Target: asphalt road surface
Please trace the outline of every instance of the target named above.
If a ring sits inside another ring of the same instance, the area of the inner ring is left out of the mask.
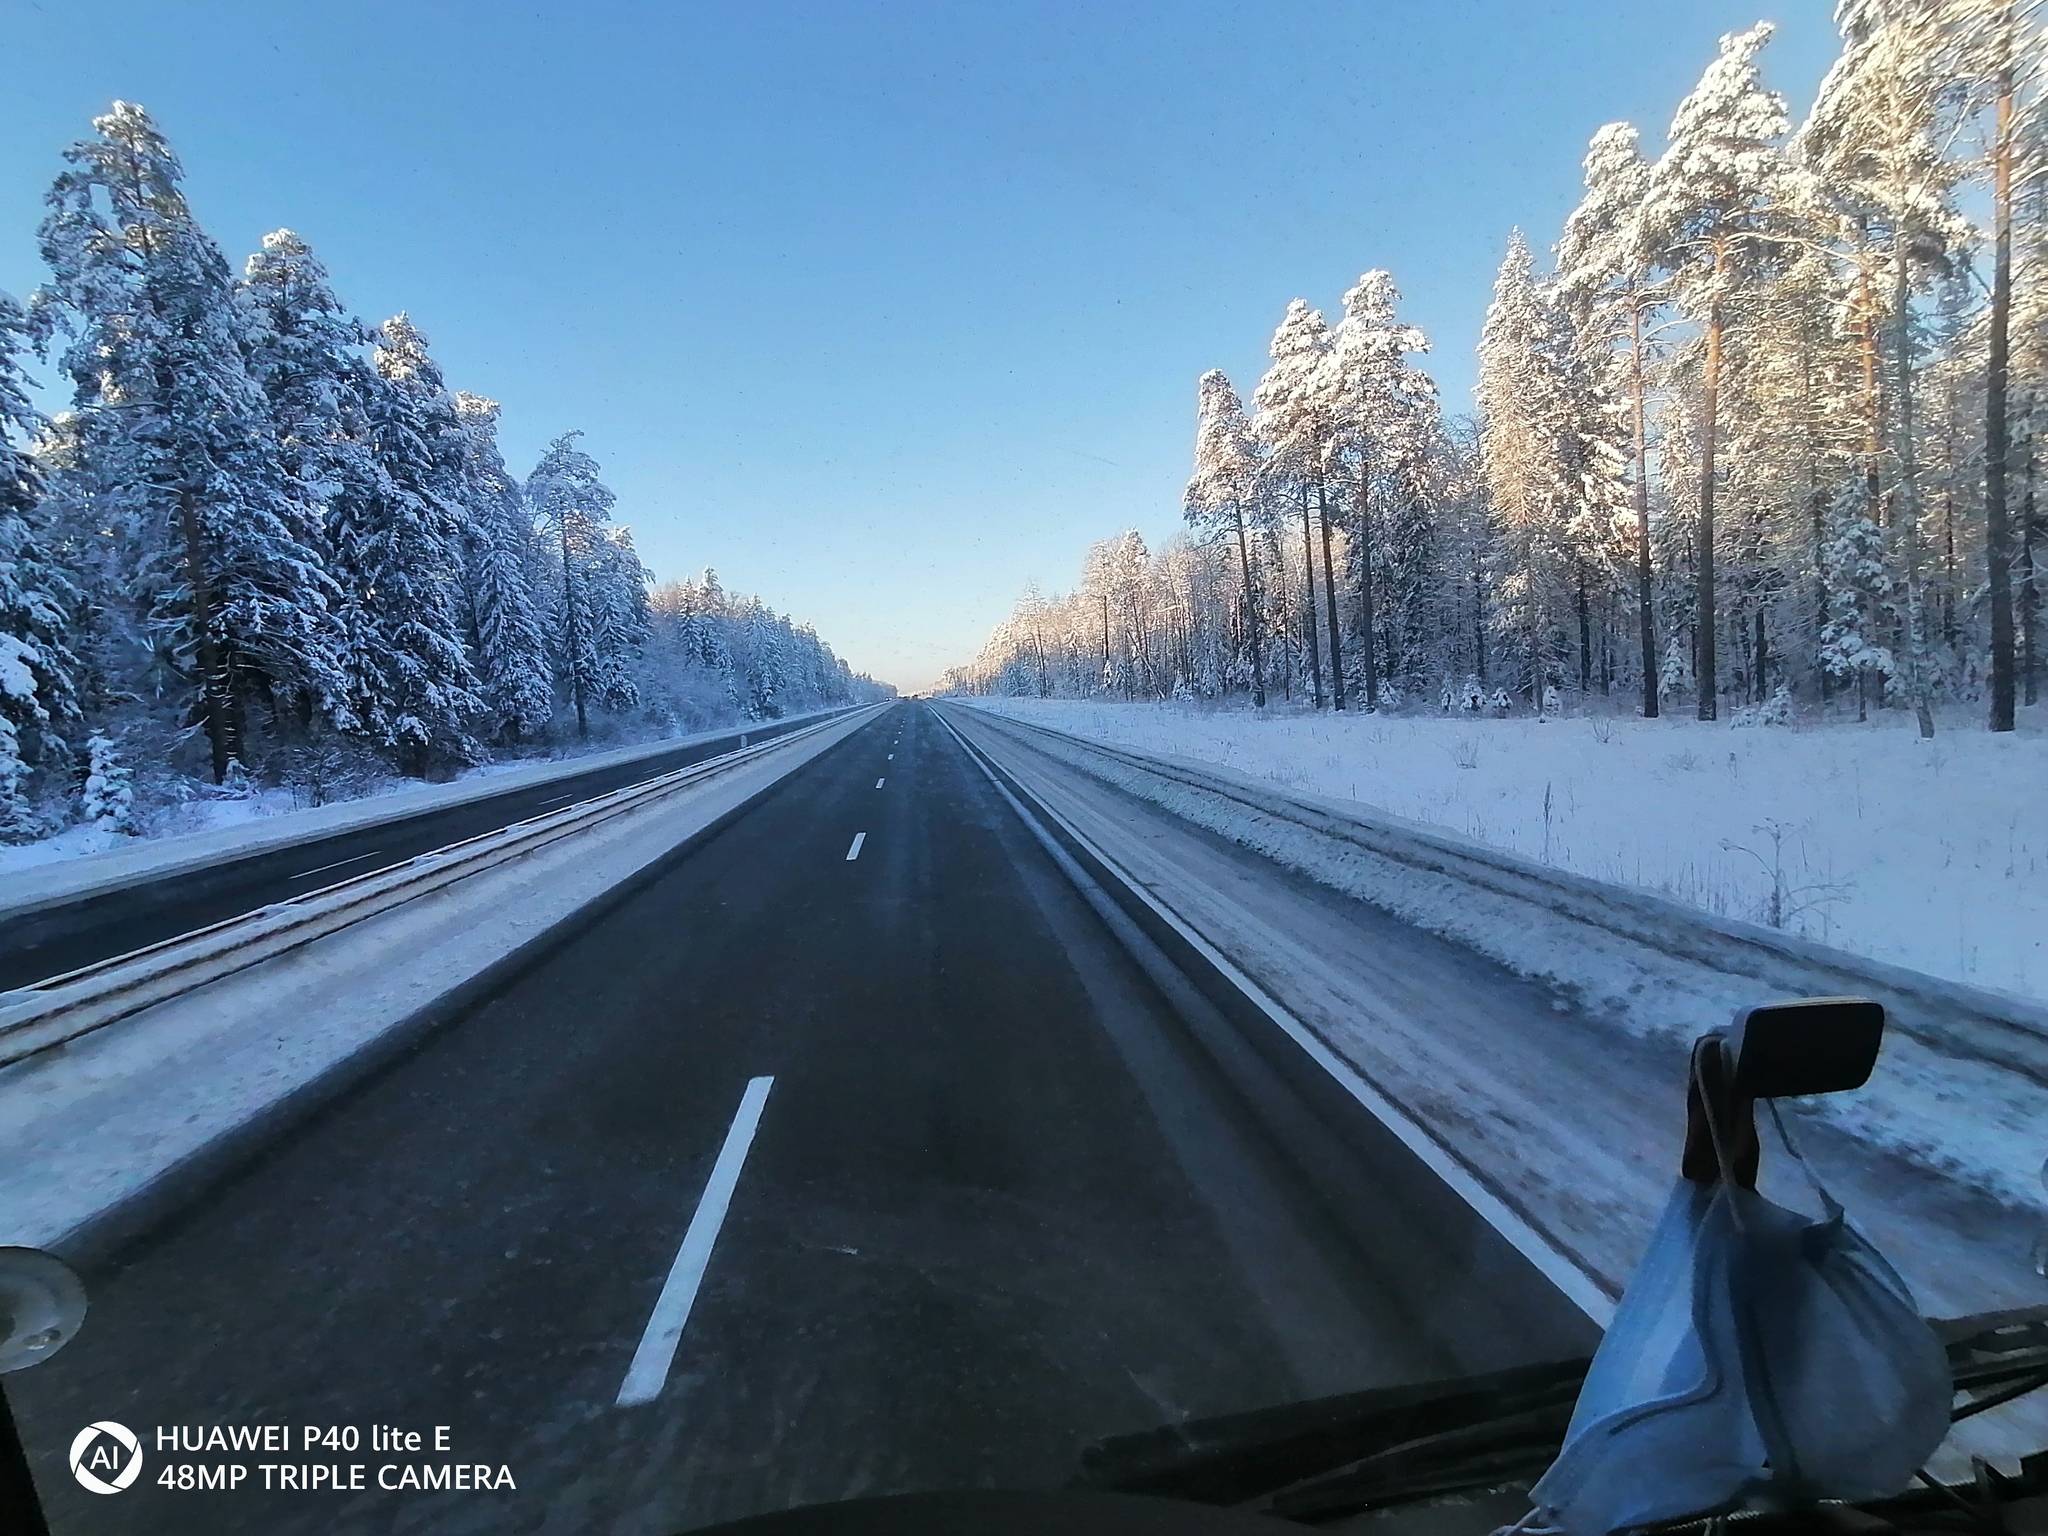
[[[899,705],[796,772],[631,902],[325,1111],[89,1281],[93,1311],[76,1342],[8,1385],[58,1536],[139,1532],[665,1532],[820,1500],[921,1489],[1062,1484],[1087,1441],[1164,1422],[1445,1373],[1456,1344],[1403,1308],[1386,1276],[1409,1260],[1397,1231],[1370,1245],[1330,1218],[1326,1194],[1265,1135],[1154,984],[929,708]],[[65,1464],[75,1434],[102,1419],[130,1426],[146,1448],[138,1482],[111,1496],[82,1489]],[[380,1468],[457,1463],[508,1470],[516,1488],[381,1491]],[[158,1450],[158,1432],[284,1426],[290,1451]],[[266,1466],[365,1468],[363,1491],[281,1489]],[[250,1469],[232,1492],[160,1486],[230,1463]],[[372,1449],[376,1425],[422,1435],[420,1452]]]
[[[347,878],[371,873],[425,853],[732,751],[745,739],[756,743],[815,722],[814,717],[755,726],[624,764],[616,764],[410,817],[0,919],[0,990],[25,986],[198,929]]]

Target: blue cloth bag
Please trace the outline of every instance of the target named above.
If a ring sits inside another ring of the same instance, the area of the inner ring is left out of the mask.
[[[1726,1178],[1714,1183],[1678,1182],[1590,1367],[1559,1457],[1531,1492],[1540,1516],[1574,1536],[1604,1536],[1633,1527],[1747,1506],[1782,1507],[1820,1500],[1861,1500],[1900,1492],[1947,1434],[1953,1392],[1946,1353],[1901,1279],[1815,1178],[1824,1215],[1817,1220],[1781,1207]]]

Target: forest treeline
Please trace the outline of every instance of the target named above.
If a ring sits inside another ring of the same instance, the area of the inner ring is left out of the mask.
[[[318,795],[376,768],[426,777],[568,736],[649,734],[878,696],[809,629],[703,579],[654,587],[580,433],[561,434],[523,481],[509,471],[496,444],[497,403],[448,388],[421,332],[403,314],[371,327],[345,309],[309,244],[287,229],[267,235],[238,278],[184,200],[179,161],[143,108],[119,102],[65,153],[37,235],[50,277],[24,304],[0,292],[0,839],[40,837],[80,817],[128,831],[143,800],[189,794],[191,782],[307,781]],[[71,407],[48,417],[32,403],[30,359],[55,360]]]
[[[1132,532],[1093,547],[1076,591],[1049,599],[1032,590],[948,686],[962,691],[1139,697],[1304,696],[1320,707],[1549,708],[1576,695],[1623,694],[1646,716],[1680,705],[1709,721],[1724,711],[1911,709],[1931,735],[1937,703],[1969,703],[1998,731],[2038,697],[2042,542],[2037,443],[2048,407],[2048,175],[2039,110],[2043,36],[2032,0],[1842,0],[1840,52],[1801,125],[1760,73],[1768,24],[1727,36],[1652,157],[1632,124],[1602,126],[1584,158],[1584,194],[1543,261],[1514,233],[1481,332],[1476,412],[1446,414],[1388,272],[1366,272],[1333,325],[1301,299],[1289,304],[1248,407],[1222,372],[1202,376],[1184,534],[1155,554]]]

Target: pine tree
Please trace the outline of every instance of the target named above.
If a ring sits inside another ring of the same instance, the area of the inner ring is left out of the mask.
[[[301,511],[301,536],[314,548],[324,539],[326,503],[346,484],[371,478],[363,435],[362,359],[371,331],[346,311],[331,288],[327,272],[308,244],[291,230],[281,229],[263,236],[263,250],[248,257],[237,294],[245,317],[248,370],[268,398],[270,418],[288,484]]]
[[[1639,132],[1629,123],[1612,123],[1595,133],[1583,165],[1585,195],[1568,219],[1556,253],[1558,296],[1572,318],[1583,347],[1621,381],[1617,393],[1627,400],[1633,518],[1632,539],[1637,591],[1639,660],[1644,718],[1656,718],[1660,711],[1648,464],[1649,318],[1663,297],[1651,279],[1649,252],[1645,250],[1641,220],[1652,169],[1638,152]]]
[[[623,552],[606,535],[615,497],[602,481],[599,464],[575,445],[582,432],[571,432],[556,438],[526,483],[528,508],[548,540],[551,577],[552,628],[557,676],[576,710],[579,737],[587,737],[589,704],[630,699],[630,651],[636,644],[631,589],[644,615],[645,573],[627,545]]]
[[[345,664],[350,712],[358,732],[395,756],[404,772],[423,777],[435,763],[473,763],[483,755],[472,731],[485,710],[463,646],[458,604],[458,578],[468,519],[461,497],[463,434],[424,337],[400,314],[379,328],[374,369],[363,376],[364,438],[375,473],[366,484],[344,484],[328,506],[328,535],[343,588],[347,641]]]
[[[1957,84],[1967,114],[1980,120],[1989,149],[1983,164],[1991,200],[1992,281],[1985,321],[1983,478],[1985,510],[1986,597],[1989,614],[1990,729],[2003,732],[2015,729],[2015,628],[2012,584],[2011,389],[2014,230],[2018,191],[2044,173],[2043,143],[2038,117],[2045,48],[2040,12],[2033,0],[1939,0],[1933,22],[1938,45],[1929,67]]]
[[[475,670],[490,717],[490,732],[501,741],[532,735],[545,727],[553,711],[545,638],[534,604],[531,582],[533,532],[522,490],[506,469],[496,443],[497,402],[459,391],[452,399],[464,434],[464,497],[469,513],[464,551],[462,585]]]
[[[1935,9],[1922,0],[1852,0],[1837,8],[1844,46],[1796,143],[1863,274],[1888,268],[1890,424],[1896,475],[1895,506],[1888,520],[1904,547],[1899,561],[1905,573],[1904,673],[1924,736],[1931,736],[1929,637],[1922,588],[1923,507],[1916,422],[1916,353],[1913,341],[1913,298],[1925,281],[1943,272],[1968,239],[1968,227],[1955,208],[1953,193],[1962,171],[1943,145],[1953,84],[1937,71]]]
[[[1434,381],[1405,360],[1429,349],[1421,330],[1395,321],[1395,304],[1399,295],[1388,272],[1367,271],[1344,296],[1344,315],[1333,333],[1325,361],[1326,389],[1333,418],[1332,463],[1347,458],[1354,491],[1351,521],[1359,615],[1360,663],[1367,711],[1378,709],[1380,665],[1375,604],[1375,510],[1372,488],[1377,478],[1392,496],[1411,501],[1418,493],[1417,472],[1435,426],[1437,408]]]
[[[595,663],[598,701],[608,711],[619,712],[636,706],[640,697],[631,669],[646,641],[650,627],[647,588],[653,574],[639,561],[629,528],[613,525],[602,530],[590,569],[591,607],[591,648]]]
[[[1715,518],[1717,418],[1725,327],[1757,277],[1789,254],[1779,227],[1788,198],[1788,167],[1777,145],[1789,128],[1784,99],[1763,87],[1755,59],[1774,31],[1767,22],[1722,38],[1719,55],[1675,114],[1665,151],[1651,173],[1642,222],[1682,306],[1701,329],[1703,344],[1699,437],[1701,451],[1695,531],[1697,564],[1696,633],[1698,716],[1702,721],[1718,718],[1718,694]]]
[[[1239,397],[1221,370],[1209,370],[1199,380],[1197,431],[1194,472],[1183,496],[1187,522],[1210,533],[1225,532],[1233,538],[1240,567],[1240,603],[1248,638],[1251,688],[1255,707],[1263,709],[1266,705],[1261,600],[1250,553],[1247,525],[1259,470],[1257,449]]]
[[[1518,231],[1511,237],[1482,330],[1477,396],[1481,409],[1480,451],[1491,506],[1512,562],[1502,589],[1510,624],[1528,653],[1530,702],[1540,713],[1572,563],[1571,535],[1583,501],[1580,431],[1582,418],[1568,321],[1539,284],[1528,246]]]
[[[98,137],[73,145],[47,200],[50,210],[38,233],[53,282],[35,298],[38,311],[72,333],[62,364],[76,388],[72,468],[100,526],[112,528],[120,545],[119,577],[144,632],[187,691],[190,718],[207,729],[216,781],[246,752],[246,708],[251,699],[274,702],[277,691],[304,688],[323,698],[337,691],[336,634],[328,609],[335,590],[319,556],[292,530],[297,513],[269,423],[267,403],[245,367],[242,326],[225,260],[193,218],[180,190],[181,166],[142,108],[120,102],[94,123]]]
[[[1335,435],[1326,359],[1331,345],[1328,327],[1321,313],[1297,298],[1291,301],[1268,349],[1273,362],[1254,392],[1255,431],[1266,448],[1268,475],[1291,488],[1299,500],[1303,538],[1306,601],[1304,627],[1317,709],[1322,708],[1322,672],[1316,632],[1314,539],[1309,517],[1309,500],[1314,494],[1321,514],[1333,702],[1338,710],[1344,707],[1341,650],[1330,547],[1326,473]]]
[[[102,732],[93,732],[88,741],[88,771],[83,790],[81,808],[83,819],[105,832],[116,834],[134,833],[132,772],[122,759],[117,743]]]
[[[81,594],[47,548],[43,474],[32,449],[48,426],[30,404],[17,354],[29,330],[23,310],[10,296],[0,292],[0,713],[9,727],[0,736],[0,839],[33,834],[36,826],[21,791],[31,768],[51,758],[62,762],[67,754],[60,731],[79,716],[74,677],[78,665],[68,646],[71,615]]]

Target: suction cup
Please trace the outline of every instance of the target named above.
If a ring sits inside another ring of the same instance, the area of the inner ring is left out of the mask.
[[[56,1353],[78,1332],[88,1308],[83,1284],[66,1264],[45,1252],[29,1248],[0,1246],[0,1374],[15,1371],[40,1363]]]

